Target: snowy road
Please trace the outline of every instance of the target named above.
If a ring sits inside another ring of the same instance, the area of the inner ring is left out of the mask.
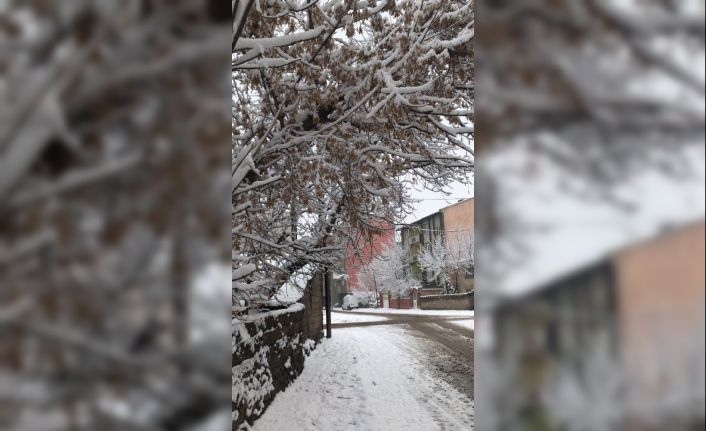
[[[264,415],[251,428],[256,431],[301,430],[369,431],[472,430],[474,407],[472,394],[473,376],[472,332],[470,328],[458,325],[459,316],[417,316],[386,314],[386,320],[370,321],[359,311],[360,319],[346,317],[346,313],[336,313],[333,339],[324,340],[307,360],[304,371],[294,384],[277,396]],[[461,317],[471,321],[470,315]]]

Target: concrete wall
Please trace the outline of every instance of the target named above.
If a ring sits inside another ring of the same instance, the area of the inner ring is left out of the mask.
[[[474,305],[473,294],[469,292],[460,294],[448,295],[420,296],[418,304],[420,309],[427,310],[473,310]]]
[[[442,209],[445,236],[447,240],[451,239],[455,236],[468,234],[474,228],[474,199],[469,199]],[[452,272],[449,275],[451,281],[456,287],[458,293],[473,291],[474,283],[474,278],[467,276],[466,271]]]
[[[463,201],[442,209],[444,227],[447,235],[451,231],[455,231],[472,229],[474,225],[474,199],[468,199]]]
[[[703,390],[703,376],[697,384],[693,377],[704,374],[704,290],[705,278],[704,263],[705,231],[703,221],[664,235],[652,241],[629,249],[617,255],[614,262],[618,292],[621,344],[624,357],[639,387],[638,392],[644,395],[643,403],[647,405],[664,394],[665,378],[673,384],[685,384],[679,390],[687,393],[692,390]],[[657,375],[655,369],[672,375]]]

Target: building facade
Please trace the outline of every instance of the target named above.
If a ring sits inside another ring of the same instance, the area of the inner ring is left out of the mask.
[[[545,421],[557,413],[547,410],[557,406],[565,410],[572,406],[535,401],[556,391],[555,382],[604,382],[594,393],[578,391],[590,404],[592,396],[629,414],[624,417],[610,419],[620,421],[624,429],[653,430],[664,428],[647,422],[644,418],[673,425],[673,429],[703,429],[704,356],[704,303],[705,297],[704,246],[706,242],[704,222],[679,228],[648,241],[627,247],[602,260],[552,282],[528,295],[504,302],[491,313],[494,331],[493,361],[510,364],[504,373],[515,382],[511,392],[520,413],[512,419],[520,426]],[[607,413],[597,408],[596,416]]]
[[[440,294],[443,289],[442,280],[435,279],[431,273],[422,269],[417,259],[422,249],[434,247],[452,241],[472,239],[474,222],[474,199],[464,199],[437,212],[412,223],[401,230],[402,245],[410,255],[412,275],[421,282],[423,288],[419,291],[420,296]],[[448,280],[455,288],[456,292],[463,293],[472,291],[474,277],[472,264],[461,270],[450,270]]]
[[[422,286],[419,293],[421,295],[432,295],[441,293],[442,289],[439,280],[435,280],[431,273],[422,269],[418,261],[418,257],[422,249],[434,246],[438,239],[443,238],[444,232],[444,221],[442,212],[436,212],[404,227],[401,231],[401,240],[403,248],[409,253],[409,257],[411,262],[410,269],[412,276],[420,281]]]

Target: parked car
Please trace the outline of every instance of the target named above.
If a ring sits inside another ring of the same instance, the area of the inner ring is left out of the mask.
[[[357,309],[359,306],[358,297],[352,294],[347,294],[343,299],[343,304],[342,308],[345,310]]]

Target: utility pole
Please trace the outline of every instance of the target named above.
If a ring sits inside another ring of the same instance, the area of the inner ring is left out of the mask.
[[[331,293],[330,289],[331,279],[330,275],[331,275],[329,267],[323,275],[324,296],[326,317],[326,338],[331,338]]]

